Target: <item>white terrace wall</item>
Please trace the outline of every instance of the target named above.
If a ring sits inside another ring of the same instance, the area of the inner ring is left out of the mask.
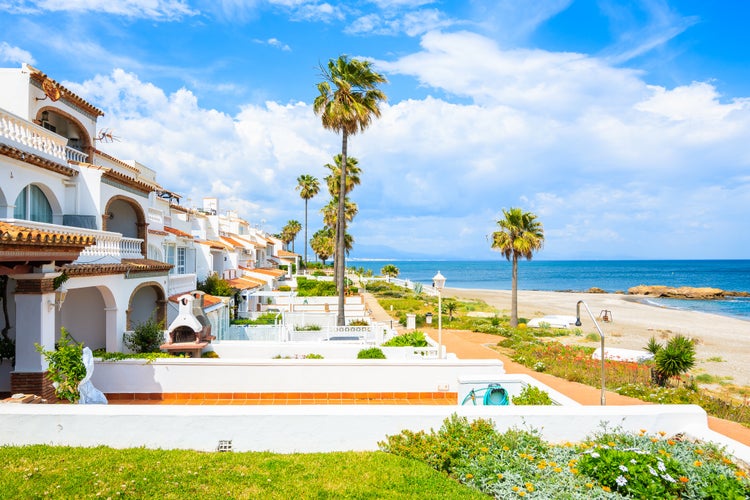
[[[472,419],[491,419],[500,432],[511,428],[538,429],[546,440],[553,442],[576,442],[601,429],[602,423],[628,431],[683,433],[693,437],[727,446],[727,451],[743,461],[750,461],[750,448],[708,429],[706,413],[696,405],[673,405],[548,407],[508,406],[479,407],[346,405],[255,406],[41,405],[0,404],[0,444],[11,445],[44,444],[62,446],[108,446],[116,448],[142,447],[154,449],[191,449],[207,451],[216,450],[220,441],[229,441],[234,451],[270,451],[284,453],[377,450],[378,442],[405,429],[414,431],[436,429],[453,413]]]
[[[158,359],[152,362],[142,360],[96,361],[92,380],[93,385],[105,393],[192,393],[347,392],[458,392],[460,378],[494,379],[504,374],[503,362],[496,360],[427,360],[409,361],[371,360],[286,359],[246,360],[188,358],[184,359]]]

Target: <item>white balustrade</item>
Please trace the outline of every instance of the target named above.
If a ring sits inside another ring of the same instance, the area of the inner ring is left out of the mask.
[[[174,274],[169,276],[169,286],[168,295],[170,296],[187,293],[195,290],[197,274]]]
[[[21,150],[32,152],[41,152],[48,156],[55,158],[63,163],[67,162],[66,150],[67,144],[67,140],[63,137],[42,127],[28,121],[4,110],[0,110],[0,137],[7,139]]]
[[[107,264],[112,263],[118,263],[123,259],[142,259],[141,247],[143,239],[123,237],[121,233],[94,230],[77,227],[44,223],[27,220],[6,219],[6,221],[28,228],[62,234],[92,236],[96,239],[95,244],[87,247],[80,253],[79,257],[74,263],[78,264],[91,263]]]
[[[70,147],[66,147],[66,156],[69,161],[86,162],[89,156],[85,153],[76,149]]]

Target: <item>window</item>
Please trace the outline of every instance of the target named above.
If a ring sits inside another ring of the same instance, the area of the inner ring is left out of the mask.
[[[52,223],[52,209],[46,197],[40,188],[34,185],[27,185],[21,192],[15,201],[14,218],[39,222]]]
[[[176,270],[177,274],[186,274],[186,247],[177,247],[177,255]]]

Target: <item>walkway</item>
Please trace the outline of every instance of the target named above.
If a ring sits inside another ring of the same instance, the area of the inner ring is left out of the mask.
[[[590,386],[565,380],[548,374],[537,372],[513,361],[508,357],[487,346],[498,344],[499,336],[461,330],[450,330],[443,328],[442,340],[447,352],[455,354],[459,359],[499,359],[503,361],[506,373],[517,373],[528,374],[553,389],[584,405],[599,405],[601,401],[601,390]],[[750,446],[750,429],[738,423],[709,416],[708,420],[709,428],[741,443]],[[392,319],[372,295],[366,294],[365,299],[367,307],[376,321],[386,322]],[[636,405],[649,404],[637,399],[619,395],[610,391],[605,391],[606,405]],[[433,328],[420,328],[434,340],[438,341],[438,330]]]

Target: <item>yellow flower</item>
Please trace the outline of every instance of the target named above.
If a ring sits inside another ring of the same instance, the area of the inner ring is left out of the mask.
[[[696,460],[693,465],[696,467],[701,467],[703,465],[701,461],[697,460]]]
[[[481,447],[480,449],[481,451],[486,453],[487,452],[489,451],[487,447]]]
[[[546,464],[542,462],[537,465],[538,469],[543,470],[546,468]]]
[[[602,486],[602,490],[606,492],[611,492],[611,489],[607,486]]]
[[[585,485],[586,487],[591,489],[594,486],[593,483],[586,483]]]
[[[608,441],[608,445],[611,447],[614,447],[616,444],[614,442],[610,441],[609,443]]]
[[[703,455],[704,453],[705,452],[701,449],[695,449],[694,452],[699,455]]]
[[[504,477],[502,473],[498,473],[497,476],[498,479],[503,479],[503,477]]]
[[[646,434],[647,430],[645,429],[640,429],[640,431],[641,435]]]
[[[535,491],[535,487],[531,483],[527,483],[526,485],[526,489],[530,492],[531,492]]]
[[[671,440],[667,440],[667,443],[670,445],[674,445],[675,443],[675,441],[674,441],[670,439]]]
[[[466,479],[472,479],[474,477],[473,474],[469,473],[465,475]]]
[[[731,460],[725,457],[722,457],[722,462],[727,465],[731,464],[732,462]]]
[[[526,492],[524,491],[520,491],[518,492],[519,496],[521,496],[522,497],[526,495]]]
[[[664,436],[666,435],[666,432],[664,431],[659,431],[659,435],[663,437]]]
[[[685,476],[681,476],[679,479],[680,482],[683,483],[687,483],[689,480],[690,479]]]
[[[552,467],[557,467],[557,466],[556,462],[549,462],[549,466]]]
[[[560,467],[556,467],[552,470],[557,473],[563,472],[562,471],[562,469]]]
[[[651,440],[652,442],[656,442],[659,440],[656,438],[652,437]]]
[[[511,491],[518,492],[520,488],[518,486],[514,486],[511,489],[513,490]]]
[[[579,472],[577,468],[572,468],[571,467],[570,472],[575,475]]]
[[[737,478],[743,478],[747,477],[747,473],[741,470],[734,471]]]
[[[509,451],[509,447],[507,446],[503,446],[503,451]]]

